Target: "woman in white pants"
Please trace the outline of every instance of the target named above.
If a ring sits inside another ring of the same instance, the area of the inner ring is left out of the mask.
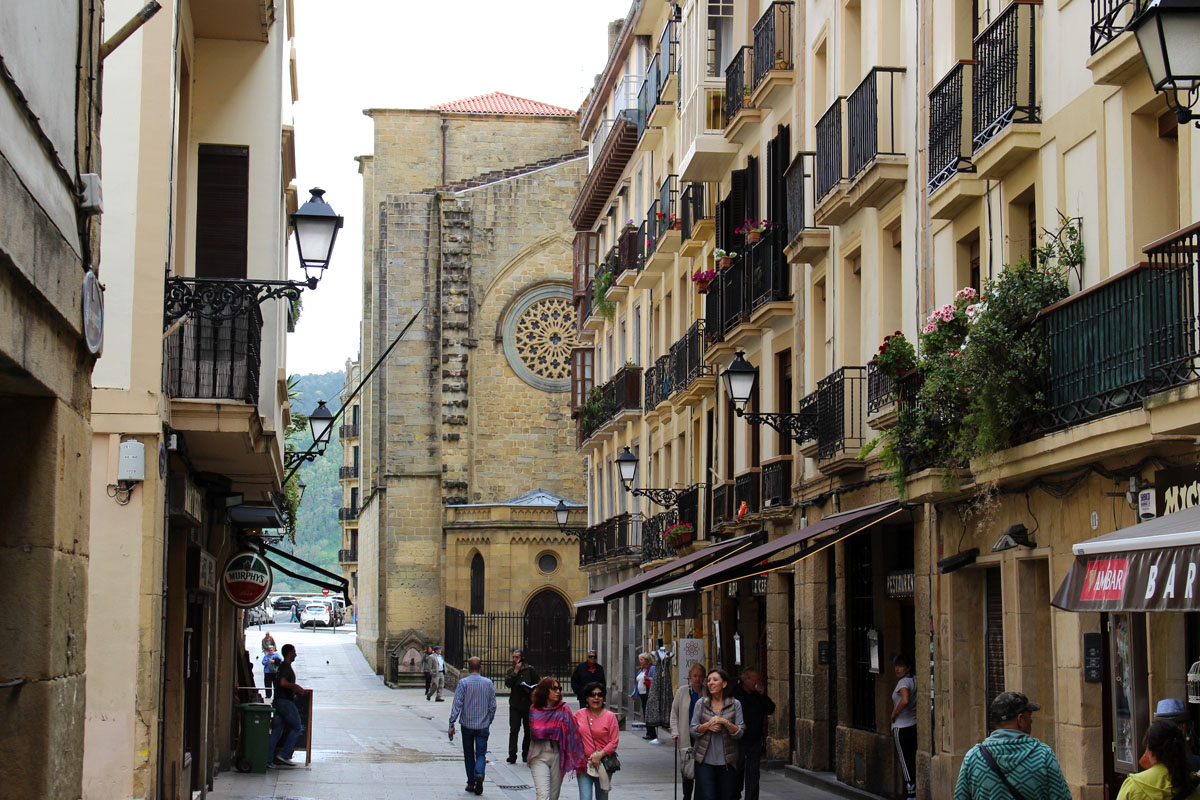
[[[528,762],[537,800],[558,800],[564,776],[586,766],[587,754],[569,705],[562,700],[562,686],[556,678],[543,678],[532,691],[530,715],[530,735],[532,740],[529,751]]]

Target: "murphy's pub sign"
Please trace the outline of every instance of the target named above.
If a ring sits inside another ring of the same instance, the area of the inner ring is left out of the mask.
[[[269,595],[272,583],[272,577],[269,565],[261,556],[254,552],[244,551],[233,555],[227,563],[222,576],[222,585],[226,595],[234,605],[243,608],[250,608],[261,604]]]

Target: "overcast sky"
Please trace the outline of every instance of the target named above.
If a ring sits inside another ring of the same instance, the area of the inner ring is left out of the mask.
[[[429,2],[413,0],[295,0],[295,42],[298,66],[299,101],[293,106],[297,140],[298,186],[302,203],[313,185],[326,189],[325,198],[345,220],[330,267],[316,291],[305,291],[303,317],[288,341],[287,367],[288,373],[319,373],[342,369],[346,358],[358,356],[362,269],[362,185],[354,157],[372,152],[372,124],[362,111],[368,108],[419,108],[497,91],[577,109],[607,58],[607,22],[626,16],[632,0],[538,0]]]

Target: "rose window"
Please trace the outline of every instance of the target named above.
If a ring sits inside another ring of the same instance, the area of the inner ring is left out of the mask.
[[[571,371],[571,350],[578,345],[575,333],[576,315],[569,301],[561,297],[550,297],[538,301],[529,306],[517,321],[513,343],[518,358],[529,371],[542,378],[553,381],[569,380]]]

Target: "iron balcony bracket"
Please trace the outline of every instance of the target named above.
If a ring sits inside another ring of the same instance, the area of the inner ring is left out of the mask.
[[[630,495],[645,497],[655,503],[666,508],[671,508],[676,506],[681,495],[701,487],[708,487],[708,483],[698,483],[682,489],[650,488],[644,489],[640,488],[630,489]]]
[[[164,329],[186,316],[199,317],[218,322],[229,321],[240,317],[269,299],[286,298],[291,301],[299,300],[302,289],[315,289],[318,280],[314,277],[305,281],[271,280],[255,281],[233,278],[190,278],[174,277],[167,280],[165,292]]]

